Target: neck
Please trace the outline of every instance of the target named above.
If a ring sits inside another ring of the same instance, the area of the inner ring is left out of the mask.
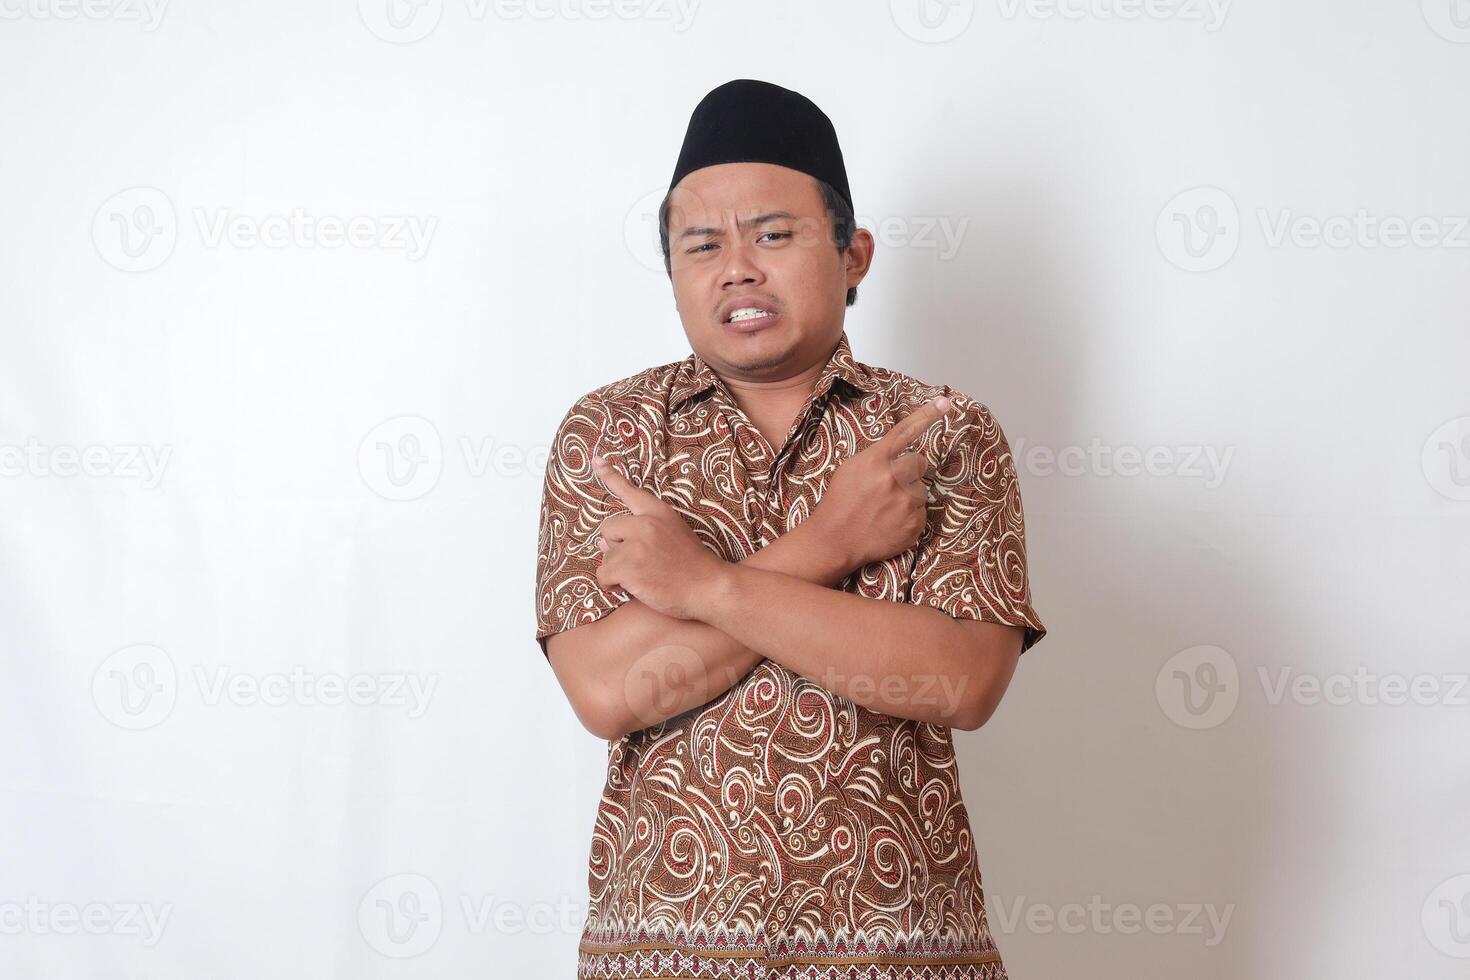
[[[747,401],[754,403],[782,403],[794,400],[798,402],[805,399],[815,387],[824,365],[816,364],[791,377],[768,381],[754,381],[721,375],[723,381],[743,407]]]
[[[815,387],[824,365],[820,363],[791,377],[769,381],[753,381],[720,375],[740,408],[777,452],[782,448],[783,438],[790,428],[798,412]]]

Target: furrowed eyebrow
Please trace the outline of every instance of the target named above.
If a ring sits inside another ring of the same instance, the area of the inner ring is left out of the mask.
[[[779,210],[761,214],[748,219],[737,219],[737,225],[740,229],[744,230],[779,219],[794,219],[795,215],[783,210]],[[688,227],[678,235],[678,241],[690,237],[717,237],[723,234],[722,229],[709,227]]]

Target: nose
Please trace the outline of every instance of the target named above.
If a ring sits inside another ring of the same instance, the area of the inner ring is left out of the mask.
[[[723,286],[737,286],[764,281],[764,274],[760,269],[753,250],[746,244],[737,240],[726,243],[723,276]]]

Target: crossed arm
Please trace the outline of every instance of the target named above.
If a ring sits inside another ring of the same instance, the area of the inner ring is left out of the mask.
[[[657,611],[635,597],[599,620],[547,637],[547,652],[551,666],[584,727],[597,736],[610,740],[699,706],[727,691],[766,656],[712,625],[693,619],[679,619]],[[852,570],[809,521],[795,528],[739,563],[741,567],[766,569],[825,587],[837,584]]]
[[[583,726],[609,740],[709,702],[767,658],[871,710],[963,729],[979,728],[993,714],[1011,680],[1021,648],[1023,628],[954,617],[936,609],[856,595],[831,588],[856,569],[909,548],[924,526],[923,456],[905,451],[948,406],[929,403],[898,423],[883,439],[843,464],[808,520],[740,563],[726,562],[703,545],[671,506],[630,482],[605,460],[595,466],[599,478],[631,511],[603,522],[599,584],[624,588],[634,599],[598,620],[548,637],[546,653]]]

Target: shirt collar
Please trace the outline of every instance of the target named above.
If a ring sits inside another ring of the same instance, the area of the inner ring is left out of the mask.
[[[866,366],[854,359],[845,329],[817,380],[811,401],[822,396],[839,379],[863,393],[877,390],[879,385]],[[669,409],[673,410],[684,401],[713,387],[720,379],[711,367],[696,353],[692,353],[679,366],[672,382],[669,397]]]

